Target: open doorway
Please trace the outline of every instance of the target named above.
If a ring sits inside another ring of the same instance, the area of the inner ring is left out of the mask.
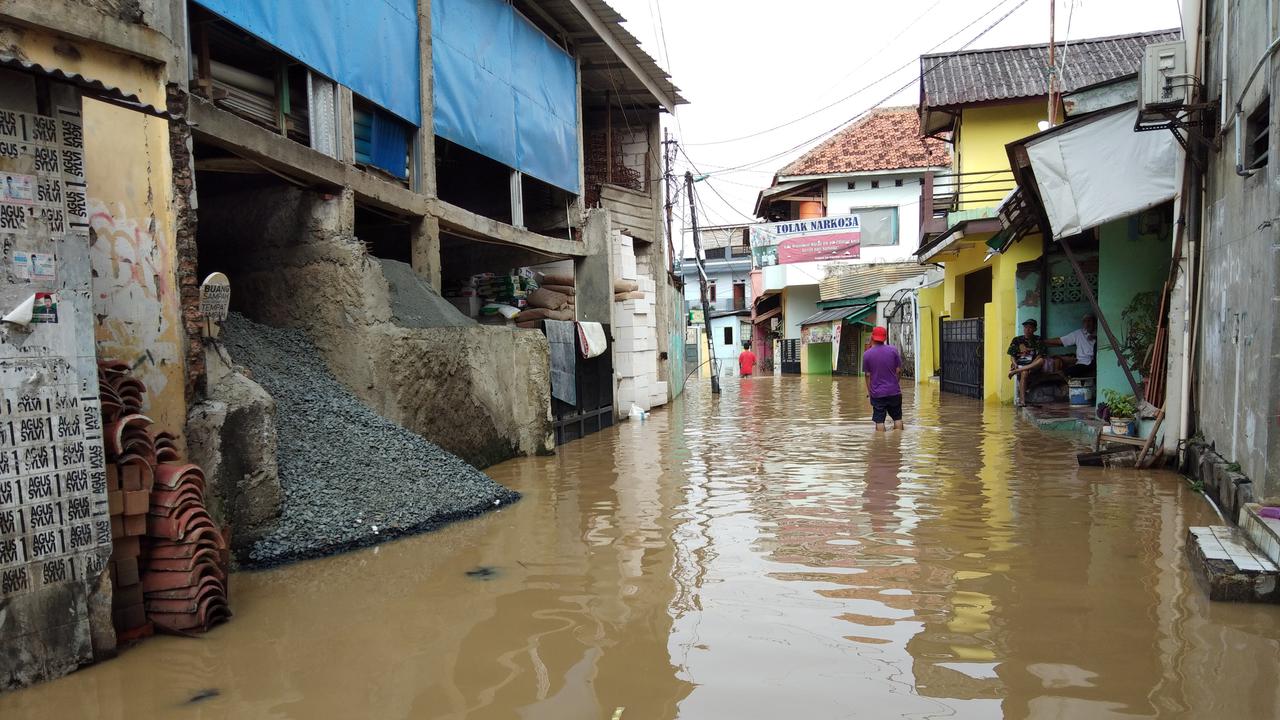
[[[988,266],[962,276],[963,286],[963,313],[965,318],[983,318],[985,306],[992,301],[993,296],[992,283],[993,277],[992,268]]]

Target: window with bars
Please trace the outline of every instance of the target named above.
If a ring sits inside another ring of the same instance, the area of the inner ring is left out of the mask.
[[[1269,138],[1271,102],[1269,94],[1248,117],[1246,125],[1246,155],[1245,160],[1246,168],[1252,170],[1259,169],[1267,165],[1269,158],[1270,138]]]

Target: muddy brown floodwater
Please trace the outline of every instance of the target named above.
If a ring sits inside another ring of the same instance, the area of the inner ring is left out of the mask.
[[[1272,718],[1280,716],[1280,607],[1209,603],[1182,554],[1187,526],[1217,521],[1213,511],[1174,474],[1077,468],[1071,437],[1047,435],[1014,419],[1011,410],[926,391],[908,400],[909,426],[904,433],[875,436],[857,380],[763,378],[728,382],[720,400],[695,389],[669,410],[572,444],[556,457],[518,460],[491,469],[494,477],[525,494],[521,503],[485,517],[382,547],[232,579],[235,619],[202,639],[157,638],[60,681],[0,696],[1,718],[525,718],[539,720],[686,718]]]

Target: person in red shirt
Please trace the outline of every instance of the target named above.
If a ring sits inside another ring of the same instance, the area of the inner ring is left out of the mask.
[[[750,349],[750,342],[743,342],[743,351],[739,356],[738,360],[739,364],[740,376],[746,378],[752,375],[756,361],[756,356]]]

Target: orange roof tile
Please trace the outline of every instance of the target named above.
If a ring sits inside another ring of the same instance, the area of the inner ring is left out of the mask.
[[[931,167],[949,167],[950,154],[945,142],[920,136],[918,108],[912,107],[877,108],[863,118],[853,122],[788,165],[778,173],[779,178],[794,176],[815,175]]]

